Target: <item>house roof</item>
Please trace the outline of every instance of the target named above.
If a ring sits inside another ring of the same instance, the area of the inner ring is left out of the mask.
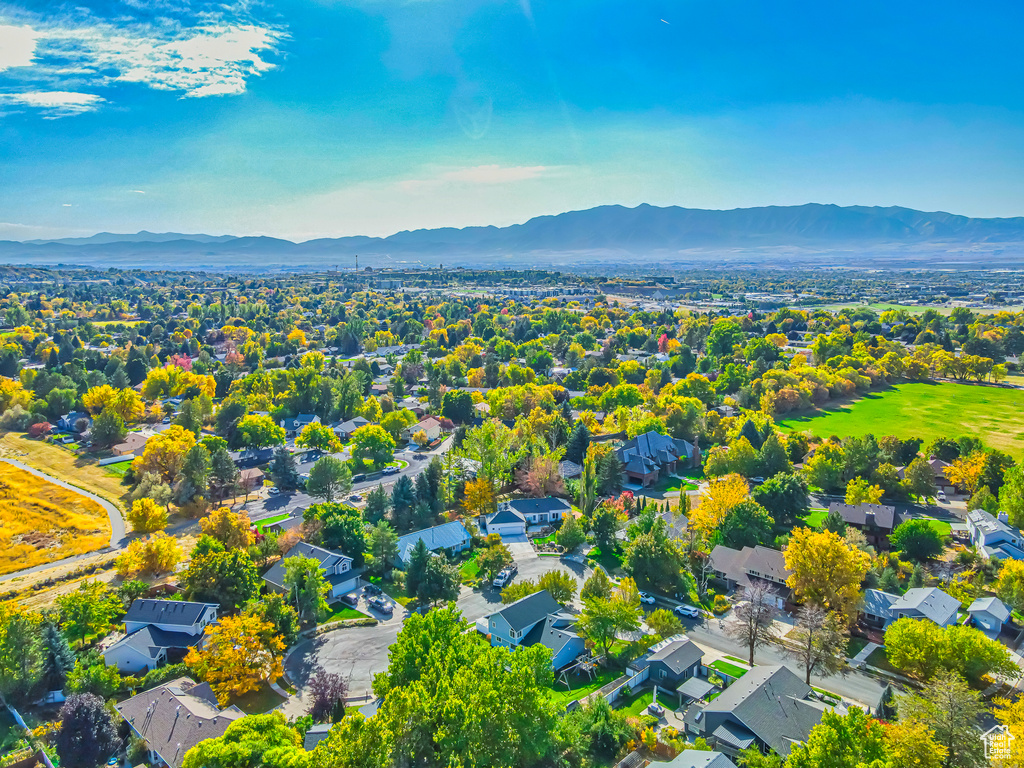
[[[692,456],[693,446],[681,440],[677,440],[654,431],[649,431],[626,442],[617,451],[619,458],[629,471],[648,472],[658,468],[663,464],[675,462],[681,458]]]
[[[897,614],[902,611],[915,611],[936,623],[942,625],[946,624],[957,612],[960,606],[960,602],[951,596],[934,587],[928,588],[916,588],[910,589],[895,602],[891,606],[893,612]]]
[[[704,698],[713,691],[716,690],[716,686],[699,677],[694,676],[689,678],[685,681],[677,688],[677,692],[694,700],[699,700]]]
[[[198,622],[207,608],[218,608],[218,604],[170,600],[140,599],[134,601],[124,617],[125,622],[143,622],[153,624],[166,624],[187,627],[192,627]]]
[[[487,525],[498,524],[504,524],[525,523],[526,519],[523,513],[513,508],[506,503],[500,505],[498,511],[487,518]]]
[[[196,685],[190,678],[183,677],[144,692],[115,705],[118,712],[147,743],[150,749],[156,752],[170,768],[180,768],[184,755],[200,741],[221,736],[232,722],[245,716],[235,705],[222,710],[208,684]]]
[[[136,450],[145,446],[150,436],[137,432],[128,433],[123,442],[113,448],[123,452]]]
[[[309,751],[313,750],[319,742],[328,737],[332,724],[328,723],[310,725],[304,736],[303,745],[304,750]]]
[[[1010,617],[1011,611],[1000,599],[993,597],[979,598],[974,601],[968,609],[968,613],[987,613],[996,618],[1000,621],[1005,623]]]
[[[549,513],[553,511],[567,511],[571,509],[571,505],[566,500],[555,497],[548,497],[536,499],[519,499],[507,502],[510,508],[524,515],[543,513]]]
[[[183,632],[170,632],[151,625],[147,625],[122,638],[110,646],[104,651],[104,655],[118,649],[129,648],[154,661],[160,657],[161,652],[167,649],[181,649],[193,647],[199,643],[203,637],[202,633],[194,635]]]
[[[425,417],[410,429],[416,430],[417,428],[423,430],[437,428],[441,428],[441,423],[436,419],[432,417]]]
[[[488,617],[497,615],[502,617],[509,625],[513,629],[521,631],[533,626],[550,615],[561,613],[562,607],[547,590],[541,590],[524,597],[506,606],[501,610],[489,615]]]
[[[464,525],[458,520],[407,534],[398,538],[398,557],[405,562],[412,550],[421,539],[425,542],[428,550],[433,551],[458,546],[470,540],[470,535]]]
[[[344,561],[353,562],[352,558],[341,553],[332,551],[301,541],[296,544],[263,575],[264,580],[273,585],[279,587],[283,586],[285,573],[284,562],[289,558],[296,556],[304,556],[318,561],[324,570],[331,570]],[[355,574],[350,571],[336,577],[330,575],[326,578],[330,582],[333,577],[337,582],[351,580]]]
[[[370,424],[371,422],[363,417],[355,417],[355,418],[345,421],[338,425],[337,429],[347,433],[351,433],[363,426]]]
[[[784,556],[781,551],[761,546],[745,547],[740,551],[718,544],[712,551],[710,559],[715,570],[723,573],[730,579],[743,586],[750,585],[750,577],[760,578],[782,584],[793,572],[785,566]]]
[[[861,608],[861,612],[873,616],[879,617],[885,619],[891,617],[892,613],[892,605],[900,599],[899,596],[879,590],[873,589],[865,589],[863,595],[863,599]]]
[[[563,647],[573,640],[578,639],[579,635],[567,626],[569,620],[556,613],[547,616],[545,620],[535,624],[523,639],[521,645],[528,647],[538,643],[542,644],[551,650],[553,659],[561,651]]]
[[[793,743],[806,740],[814,726],[819,723],[826,707],[806,699],[813,690],[786,666],[762,666],[754,668],[738,679],[705,707],[705,712],[718,712],[728,714],[748,731],[781,755],[787,756]],[[743,738],[742,729],[728,727],[730,737]]]
[[[895,507],[891,506],[875,504],[866,504],[850,505],[834,501],[829,508],[829,512],[838,512],[846,523],[861,527],[873,525],[881,529],[891,531],[902,521],[902,517],[896,513]]]
[[[676,675],[681,674],[703,658],[704,653],[698,646],[683,636],[679,635],[657,644],[647,653],[640,657],[629,665],[632,669],[641,670],[648,667],[654,662],[661,662]]]
[[[239,476],[241,480],[254,479],[261,479],[265,477],[264,472],[258,468],[255,467],[251,468],[245,468],[240,471]]]
[[[736,768],[735,764],[725,754],[715,751],[707,751],[696,749],[686,749],[672,760],[665,764],[665,768]]]

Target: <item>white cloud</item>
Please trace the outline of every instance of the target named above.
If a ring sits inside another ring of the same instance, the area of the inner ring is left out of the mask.
[[[433,178],[425,179],[412,179],[399,182],[400,188],[409,191],[430,189],[453,184],[474,186],[485,185],[500,185],[532,180],[550,173],[554,169],[546,166],[504,166],[494,164],[460,168],[442,172]]]
[[[39,32],[28,26],[0,25],[0,71],[12,68],[30,66],[33,62],[39,36]]]
[[[93,94],[64,91],[31,91],[19,93],[0,93],[0,105],[7,104],[36,108],[43,112],[45,116],[52,119],[80,114],[97,109],[106,101],[100,96]]]
[[[132,190],[133,193],[144,195],[146,194],[146,192],[142,190]]]
[[[67,203],[65,203],[61,205],[63,206],[61,207],[72,207],[72,204]]]
[[[220,6],[193,10],[190,20],[171,15],[159,16],[154,21],[99,19],[83,10],[76,16],[57,19],[22,16],[23,26],[0,25],[0,72],[4,72],[5,102],[41,107],[51,117],[57,110],[56,106],[33,103],[34,93],[67,94],[79,89],[109,88],[119,83],[132,83],[196,98],[240,94],[246,90],[248,80],[276,67],[271,58],[286,35],[282,30],[249,19],[246,3],[234,7]],[[68,100],[58,116],[81,113],[104,102],[98,95],[91,99]]]

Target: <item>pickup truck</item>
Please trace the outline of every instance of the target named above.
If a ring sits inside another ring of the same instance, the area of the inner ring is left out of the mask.
[[[493,581],[493,586],[496,588],[501,589],[509,584],[518,572],[517,566],[513,564],[513,565],[505,568],[497,575]]]

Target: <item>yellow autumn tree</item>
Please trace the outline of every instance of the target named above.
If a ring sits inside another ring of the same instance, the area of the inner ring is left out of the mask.
[[[157,574],[173,571],[183,557],[182,550],[176,539],[162,532],[158,532],[146,539],[136,539],[120,554],[115,562],[116,572],[123,578],[130,578],[144,573]]]
[[[470,514],[485,514],[491,512],[494,507],[494,493],[490,482],[484,478],[478,478],[467,482],[465,489],[465,496],[463,500],[463,506]]]
[[[130,388],[117,389],[107,384],[90,388],[82,397],[84,407],[91,413],[95,415],[104,410],[111,410],[127,423],[137,422],[145,414],[145,406],[138,392]]]
[[[151,437],[146,443],[143,455],[133,461],[132,466],[137,475],[147,472],[159,474],[163,482],[174,483],[181,470],[185,455],[196,443],[195,434],[179,425],[171,425],[168,429]]]
[[[1011,700],[999,697],[995,702],[995,715],[998,721],[1009,729],[1009,734],[1013,737],[1010,741],[1010,756],[999,761],[1002,768],[1024,768],[1024,699]]]
[[[979,484],[981,476],[985,466],[986,457],[983,451],[975,451],[967,456],[956,459],[947,467],[943,471],[946,477],[956,486],[965,490],[968,494],[973,496]]]
[[[218,625],[209,627],[201,649],[192,648],[184,660],[191,670],[211,686],[221,702],[225,704],[234,696],[240,696],[260,688],[263,684],[274,681],[283,674],[282,660],[285,646],[274,625],[251,615],[241,615],[223,618]]]
[[[818,532],[806,527],[793,529],[784,554],[786,567],[793,572],[786,581],[800,599],[838,613],[848,621],[853,620],[860,598],[860,587],[870,563],[870,555],[849,545],[844,538],[831,531],[825,530]]]
[[[371,395],[358,410],[362,417],[375,424],[380,422],[383,415],[382,409],[377,398]]]
[[[303,347],[307,345],[306,335],[302,329],[294,328],[286,337],[287,342],[292,343],[299,347]]]
[[[863,504],[878,504],[881,500],[884,493],[884,489],[876,485],[871,485],[864,478],[857,477],[850,480],[847,485],[845,503],[853,506]]]
[[[691,511],[688,524],[697,530],[706,541],[719,526],[729,511],[749,497],[749,485],[739,474],[730,474],[712,480],[708,483],[707,488],[701,495],[699,505]]]
[[[133,531],[141,533],[149,533],[163,529],[167,526],[168,520],[166,509],[150,498],[146,497],[135,500],[127,514],[127,520],[131,526]]]
[[[254,538],[251,532],[251,520],[245,512],[233,512],[229,507],[222,507],[212,512],[205,518],[200,521],[202,532],[221,542],[227,549],[238,548],[246,548],[254,542]]]

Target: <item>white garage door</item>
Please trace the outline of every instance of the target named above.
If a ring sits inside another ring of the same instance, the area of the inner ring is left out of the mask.
[[[487,533],[499,533],[503,538],[506,536],[525,536],[525,524],[520,522],[514,523],[492,524],[487,526]]]

